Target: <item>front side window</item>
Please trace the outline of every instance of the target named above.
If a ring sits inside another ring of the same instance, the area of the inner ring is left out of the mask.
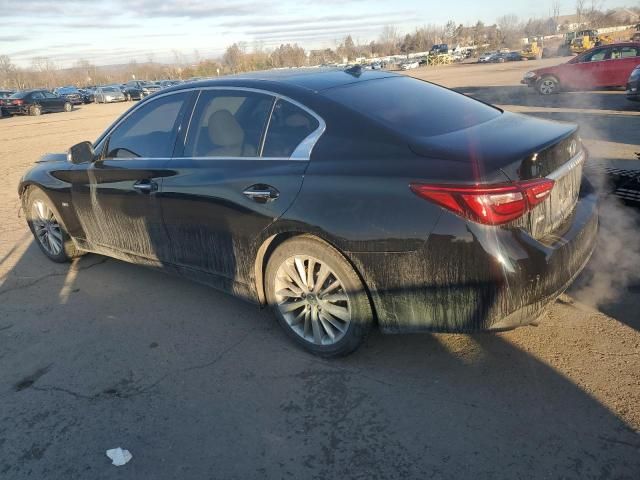
[[[595,62],[604,60],[608,51],[608,49],[601,49],[593,52],[584,56],[582,60],[582,62]]]
[[[203,90],[200,95],[190,125],[185,146],[184,156],[193,158],[214,157],[257,157],[265,127],[273,104],[273,96],[262,93],[238,90]]]
[[[188,91],[159,98],[142,106],[136,110],[111,132],[108,141],[108,149],[107,158],[168,158],[172,155],[182,110],[189,95]]]
[[[320,126],[317,119],[301,108],[283,99],[279,99],[274,107],[264,144],[263,153],[263,157],[281,157],[286,158],[290,157],[300,143]]]
[[[47,98],[53,99],[54,98],[59,98],[58,95],[56,95],[50,92],[43,92],[44,97]]]

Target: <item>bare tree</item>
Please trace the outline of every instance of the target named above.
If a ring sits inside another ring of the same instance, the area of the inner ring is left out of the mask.
[[[397,52],[400,42],[400,35],[396,27],[391,25],[386,25],[383,29],[381,33],[379,38],[379,42],[383,49],[385,54],[389,55]]]
[[[576,0],[576,19],[578,24],[582,24],[584,20],[585,6],[585,4],[586,0]]]

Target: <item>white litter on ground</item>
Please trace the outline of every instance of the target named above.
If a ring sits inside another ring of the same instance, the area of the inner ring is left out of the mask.
[[[106,451],[106,455],[112,460],[112,464],[116,466],[120,466],[124,465],[132,459],[132,454],[128,450],[117,447],[119,448],[111,449]]]

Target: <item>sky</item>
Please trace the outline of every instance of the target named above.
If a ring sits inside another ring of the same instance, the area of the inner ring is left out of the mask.
[[[47,56],[62,67],[70,66],[79,59],[86,59],[97,65],[127,63],[131,60],[167,62],[174,60],[176,51],[189,62],[199,58],[220,57],[229,44],[244,41],[250,46],[259,41],[265,48],[272,48],[282,43],[297,43],[308,49],[336,46],[336,41],[350,33],[357,42],[375,40],[385,25],[394,25],[404,34],[424,24],[444,24],[451,19],[457,23],[474,24],[478,19],[489,25],[502,15],[514,13],[521,19],[549,17],[552,0],[458,0],[450,2],[439,0],[359,0],[348,2],[336,0],[284,0],[280,1],[236,0],[222,1],[206,0],[0,0],[0,55],[5,54],[17,65],[28,66],[34,57]],[[598,0],[606,8],[638,4],[637,0]],[[575,0],[561,0],[561,14],[572,14],[575,10]]]

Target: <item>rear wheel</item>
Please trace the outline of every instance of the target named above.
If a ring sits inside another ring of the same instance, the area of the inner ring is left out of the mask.
[[[55,262],[62,263],[66,262],[75,257],[81,256],[83,252],[77,249],[59,219],[59,216],[55,208],[45,194],[41,191],[35,188],[30,188],[23,195],[23,206],[28,225],[33,234],[37,244],[46,256]]]
[[[558,80],[554,77],[550,76],[546,76],[541,79],[538,83],[537,88],[538,86],[538,92],[543,95],[549,95],[557,93],[559,91],[560,87]]]
[[[373,323],[372,309],[362,281],[348,262],[337,250],[321,241],[309,236],[301,236],[286,241],[276,249],[270,258],[267,266],[265,283],[267,300],[284,330],[296,343],[314,354],[325,357],[341,356],[353,352],[362,344]]]
[[[64,111],[67,112],[71,112],[73,107],[71,103],[67,102],[64,105]]]
[[[41,115],[42,111],[40,106],[36,105],[32,105],[29,110],[29,114],[32,116],[37,116]]]
[[[127,93],[126,96],[126,100],[130,102],[131,100],[132,102],[132,98],[131,93]]]

